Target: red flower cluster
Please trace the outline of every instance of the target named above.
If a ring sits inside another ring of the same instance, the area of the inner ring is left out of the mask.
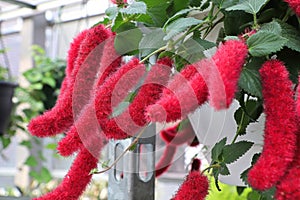
[[[299,17],[300,15],[300,1],[298,0],[285,0],[285,3],[286,1],[289,5]]]
[[[238,79],[239,79],[242,68],[245,62],[246,57],[248,53],[248,48],[243,40],[229,40],[220,45],[217,51],[212,58],[212,64],[209,70],[210,74],[209,74],[207,83],[209,90],[209,96],[210,104],[217,110],[228,108],[232,102],[237,88]]]
[[[127,4],[127,0],[111,0],[112,3],[115,4],[119,5],[123,4]]]
[[[79,152],[71,167],[69,171],[61,183],[57,188],[43,196],[38,198],[33,199],[36,200],[47,200],[51,199],[56,200],[77,200],[79,197],[83,192],[90,181],[92,177],[92,175],[90,175],[91,170],[97,167],[97,165],[98,159],[97,159],[85,149]]]
[[[216,110],[228,108],[234,97],[237,87],[237,83],[246,57],[248,53],[248,49],[247,46],[243,40],[229,40],[220,46],[211,60],[207,59],[199,61],[199,62],[189,66],[189,70],[185,78],[181,73],[181,76],[175,76],[171,83],[168,86],[160,100],[153,105],[147,108],[147,114],[152,122],[162,122],[164,121],[169,122],[184,118],[191,112],[195,110],[198,106],[203,104],[209,98],[211,104]]]
[[[209,185],[207,177],[202,174],[198,171],[200,169],[192,169],[192,170],[188,175],[183,183],[178,190],[176,195],[171,199],[174,200],[204,200],[205,198],[208,194]],[[200,166],[200,161],[196,158],[194,162],[197,162],[197,164],[191,164],[194,166]]]
[[[127,109],[123,113],[118,116],[107,121],[102,127],[106,136],[110,135],[111,138],[118,139],[123,139],[133,135],[137,133],[142,127],[146,125],[147,121],[144,114],[146,107],[156,102],[159,98],[161,94],[164,87],[169,79],[172,63],[170,59],[166,57],[159,60],[157,62],[154,66],[152,66],[150,71],[147,75],[142,85],[134,99]]]
[[[172,163],[175,154],[177,150],[177,147],[185,143],[192,143],[190,142],[194,140],[195,135],[191,125],[189,122],[182,121],[182,122],[176,124],[176,125],[169,128],[160,132],[160,135],[162,139],[166,144],[166,146],[162,156],[161,157],[158,163],[156,164],[155,169],[156,173],[156,177],[158,177],[168,170]]]
[[[46,112],[42,115],[32,120],[31,121],[28,128],[32,135],[39,136],[39,137],[52,136],[65,130],[69,128],[73,123],[73,96],[73,92],[77,92],[78,100],[74,106],[74,109],[78,110],[82,109],[87,102],[90,98],[91,89],[90,85],[92,85],[94,81],[94,76],[98,69],[99,65],[99,61],[92,59],[88,59],[89,54],[93,51],[99,53],[98,49],[95,50],[96,47],[112,35],[111,31],[107,29],[102,25],[100,25],[88,30],[84,39],[83,40],[79,40],[83,38],[80,34],[79,39],[74,41],[73,47],[78,47],[77,43],[81,42],[80,48],[79,48],[76,59],[74,63],[74,67],[70,66],[73,70],[67,68],[67,75],[71,71],[71,75],[66,77],[68,83],[68,87],[63,90],[63,94],[60,99],[56,104],[51,110]],[[73,50],[68,53],[70,53],[69,59],[75,59],[75,54]],[[74,91],[74,88],[79,88],[77,87],[81,88]],[[68,61],[68,63],[72,63],[72,61]],[[101,47],[99,52],[102,52]],[[83,73],[87,71],[88,74]],[[82,73],[79,73],[80,70]]]
[[[159,122],[165,122],[163,121],[169,122],[174,121],[185,118],[190,112],[194,111],[197,107],[205,102],[207,98],[208,92],[206,84],[200,73],[195,72],[191,72],[191,76],[185,77],[181,77],[187,74],[182,74],[174,77],[171,83],[169,84],[171,88],[170,92],[165,92],[163,96],[153,105],[149,106],[146,110],[147,111],[146,115],[150,118],[150,121]],[[182,82],[181,87],[176,89],[172,87],[179,85],[179,82]],[[193,67],[189,67],[189,68],[193,70]],[[186,79],[190,79],[187,83]],[[196,65],[193,66],[196,68]]]
[[[298,86],[297,93],[298,95],[296,104],[297,108],[298,125],[297,140],[297,148],[295,154],[295,156],[291,164],[285,174],[280,181],[276,186],[276,194],[275,196],[277,200],[285,200],[287,199],[292,200],[296,200],[300,199],[300,147],[300,124],[299,126],[300,118],[300,86]],[[299,77],[299,82],[300,80],[300,75]]]
[[[289,79],[289,74],[282,62],[275,60],[266,61],[260,71],[263,87],[264,107],[266,118],[264,140],[264,145],[262,153],[257,162],[249,172],[248,179],[250,185],[259,190],[265,190],[274,186],[283,176],[289,165],[293,160],[296,147],[295,145],[296,140],[297,122],[295,109],[295,105],[293,97],[292,83]]]

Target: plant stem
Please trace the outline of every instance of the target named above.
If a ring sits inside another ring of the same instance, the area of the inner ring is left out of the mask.
[[[201,174],[203,174],[207,171],[214,168],[220,168],[221,167],[220,164],[216,163],[218,164],[215,164],[211,165],[202,171]]]
[[[145,126],[139,133],[134,140],[122,153],[110,166],[103,170],[92,173],[95,174],[100,174],[105,172],[109,170],[118,163],[118,162],[129,150],[133,148],[134,145],[136,145],[140,137],[141,137],[145,130],[147,126]]]
[[[168,46],[167,44],[166,46],[164,46],[154,51],[141,60],[140,63],[142,63],[148,59],[152,56],[155,55],[155,54],[165,50],[169,47]]]

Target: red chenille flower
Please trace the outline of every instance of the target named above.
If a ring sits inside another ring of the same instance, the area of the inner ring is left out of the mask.
[[[207,100],[208,94],[208,90],[204,79],[201,74],[197,73],[193,77],[188,83],[183,85],[177,90],[173,91],[174,93],[170,93],[161,97],[156,103],[150,106],[146,110],[146,114],[149,118],[150,121],[157,122],[170,122],[185,118],[191,112],[195,110],[198,106],[203,104]]]
[[[237,89],[238,82],[242,68],[245,62],[246,57],[248,53],[248,48],[243,40],[229,40],[220,45],[215,53],[212,58],[212,63],[209,68],[210,72],[207,83],[209,90],[209,100],[211,105],[217,110],[224,109],[229,107],[234,97],[235,93]]]
[[[295,109],[295,105],[293,97],[292,83],[289,79],[289,74],[283,63],[277,60],[270,60],[265,62],[260,70],[262,81],[263,90],[262,90],[264,101],[264,111],[266,116],[263,151],[259,159],[249,172],[248,177],[248,181],[253,188],[260,190],[265,190],[274,186],[284,175],[289,165],[293,160],[296,148],[296,140],[297,122]]]
[[[92,176],[90,173],[92,169],[96,168],[97,166],[98,159],[96,158],[91,154],[90,154],[88,150],[84,149],[85,150],[80,151],[77,156],[72,165],[69,171],[62,181],[59,186],[52,191],[40,197],[33,199],[36,200],[78,200],[81,195],[91,180]],[[102,148],[99,144],[98,149]]]
[[[119,139],[123,139],[131,135],[131,136],[137,133],[142,127],[146,125],[147,121],[144,114],[146,107],[156,102],[159,98],[169,78],[171,70],[172,62],[169,58],[165,57],[157,61],[157,63],[153,66],[152,66],[150,71],[147,75],[142,85],[139,89],[137,94],[133,100],[130,104],[128,108],[119,115],[107,121],[102,127],[106,135],[110,138]]]
[[[299,127],[300,121],[300,86],[298,86],[297,91],[297,100],[296,104],[297,108],[298,126],[297,137],[297,147],[294,158],[291,164],[285,174],[280,181],[276,186],[276,192],[275,196],[277,200],[296,200],[300,199],[300,147],[300,125]],[[300,80],[300,75],[299,77],[299,82]]]
[[[106,29],[103,25],[100,25],[88,30],[84,39],[81,43],[77,57],[70,77],[68,77],[68,87],[64,94],[60,100],[50,111],[46,111],[43,115],[39,116],[31,121],[28,128],[32,135],[43,137],[47,136],[51,136],[61,132],[69,128],[73,123],[73,112],[78,113],[88,101],[90,97],[91,89],[90,85],[92,85],[94,81],[96,72],[98,71],[99,65],[99,59],[97,60],[100,56],[98,54],[102,52],[102,48],[95,48],[105,40],[112,35],[111,31]],[[73,105],[73,97],[74,95],[76,100],[75,105]],[[76,95],[73,94],[75,86],[76,88]],[[93,51],[92,55],[90,53]],[[69,59],[74,58],[70,57]]]
[[[204,200],[205,198],[208,194],[209,185],[207,177],[199,172],[198,170],[192,170],[188,175],[180,187],[176,194],[172,199],[173,200]],[[196,166],[200,166],[198,162]],[[199,160],[196,161],[199,162]]]
[[[112,0],[110,1],[114,4],[120,5],[121,4],[127,4],[127,0]]]
[[[86,148],[92,148],[92,138],[98,138],[97,134],[102,133],[102,128],[106,123],[109,119],[112,112],[112,108],[119,104],[127,95],[129,90],[136,85],[145,72],[145,66],[142,64],[140,64],[138,59],[134,58],[129,62],[120,67],[117,71],[110,76],[105,82],[96,89],[94,97],[91,101],[82,111],[80,117],[76,120],[74,125],[72,126],[64,139],[59,142],[58,150],[62,155],[67,156],[82,148],[82,142],[84,145],[89,144],[90,147]],[[99,142],[103,142],[102,138],[93,141],[96,143]]]
[[[300,15],[300,0],[285,0],[285,3],[286,1],[289,5],[299,17]]]

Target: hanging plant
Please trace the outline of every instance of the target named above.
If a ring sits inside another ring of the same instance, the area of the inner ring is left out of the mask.
[[[253,192],[248,197],[258,195],[257,199],[273,198],[275,194],[277,199],[300,199],[299,182],[294,181],[290,186],[284,176],[290,176],[289,168],[298,173],[299,169],[296,153],[299,149],[299,114],[296,110],[296,92],[300,60],[299,1],[267,0],[235,0],[208,0],[204,1],[184,0],[170,0],[157,1],[141,0],[130,3],[126,1],[112,1],[117,5],[107,9],[104,19],[91,28],[78,35],[70,47],[68,58],[70,63],[67,67],[65,81],[61,95],[53,108],[30,122],[29,129],[32,134],[41,137],[52,136],[66,131],[66,137],[59,143],[58,150],[65,157],[77,152],[77,157],[64,180],[55,190],[37,199],[78,199],[91,179],[91,175],[110,170],[118,161],[107,163],[102,170],[95,169],[101,149],[107,143],[107,139],[123,139],[134,136],[136,138],[121,156],[135,147],[144,130],[149,124],[157,122],[180,122],[175,127],[162,133],[167,148],[157,170],[159,175],[168,169],[177,145],[187,142],[192,144],[192,137],[189,133],[186,141],[181,137],[189,116],[198,109],[208,105],[215,111],[224,111],[235,108],[230,116],[237,126],[227,131],[230,136],[223,138],[218,137],[219,132],[209,132],[205,134],[216,136],[210,145],[211,155],[210,164],[203,172],[199,173],[199,166],[194,167],[174,199],[181,199],[191,190],[203,200],[207,194],[206,172],[214,177],[216,188],[221,190],[218,183],[221,176],[228,176],[237,173],[229,167],[245,156],[256,143],[247,139],[240,139],[249,134],[247,130],[249,125],[257,123],[263,113],[266,120],[259,134],[265,138],[262,153],[253,155],[253,160],[249,159],[249,169],[243,169],[243,173],[237,172],[244,184],[253,187]],[[127,56],[134,56],[129,62],[121,61]],[[199,136],[195,144],[204,143]],[[211,126],[219,126],[218,121],[213,121]],[[196,183],[203,181],[203,185]],[[168,161],[164,166],[159,166]]]

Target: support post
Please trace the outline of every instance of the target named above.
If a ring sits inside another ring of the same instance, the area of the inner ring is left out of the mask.
[[[117,163],[113,169],[109,171],[108,196],[108,200],[154,200],[155,168],[155,126],[151,124],[145,131],[143,135],[139,140],[134,150],[129,152]],[[134,138],[123,140],[111,141],[109,145],[109,157],[114,160],[130,145]]]

